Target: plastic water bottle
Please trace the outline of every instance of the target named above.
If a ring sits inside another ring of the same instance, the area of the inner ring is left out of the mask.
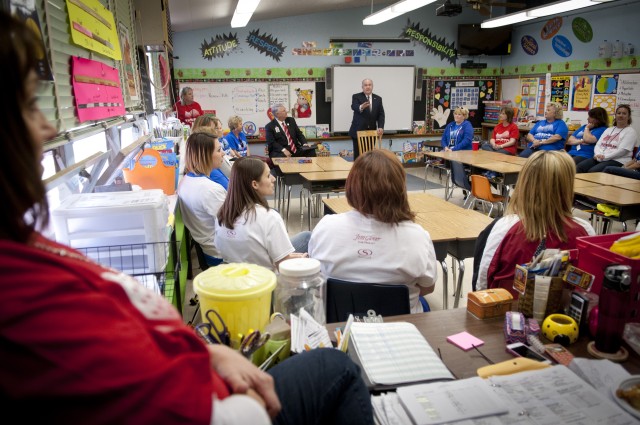
[[[626,265],[610,265],[605,268],[603,284],[600,294],[598,310],[598,321],[595,345],[597,350],[604,353],[617,353],[620,349],[622,342],[622,336],[626,319],[627,309],[631,279],[631,267]]]

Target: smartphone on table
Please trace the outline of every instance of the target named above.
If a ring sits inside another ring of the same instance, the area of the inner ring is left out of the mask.
[[[520,342],[509,344],[506,347],[506,351],[513,355],[517,357],[523,357],[538,361],[549,364],[552,362],[534,350],[529,346]]]

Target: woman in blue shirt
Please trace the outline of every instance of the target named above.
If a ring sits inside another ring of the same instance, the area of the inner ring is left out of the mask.
[[[454,111],[454,121],[450,122],[445,128],[441,140],[441,145],[445,151],[472,150],[473,129],[472,125],[467,119],[469,115],[468,109],[463,107],[457,107]]]
[[[581,127],[568,137],[567,144],[572,148],[567,152],[573,159],[576,165],[586,159],[591,159],[594,155],[594,149],[595,145],[607,127],[608,119],[607,111],[601,107],[596,107],[588,111],[588,117],[587,124]]]
[[[197,118],[193,125],[192,134],[203,132],[211,134],[219,140],[217,141],[221,144],[221,148],[224,152],[224,139],[221,139],[222,133],[222,125],[219,119],[211,115],[204,115]],[[222,167],[228,167],[230,172],[230,167],[223,158],[220,166],[213,169],[209,176],[210,180],[219,184],[226,190],[228,190],[229,180],[226,174],[223,172]]]
[[[233,116],[228,119],[228,124],[230,132],[225,136],[225,138],[229,146],[229,154],[231,157],[238,158],[249,155],[248,145],[245,133],[242,130],[242,118],[238,116]]]
[[[563,150],[568,133],[568,129],[563,119],[563,113],[562,104],[555,102],[550,102],[545,109],[545,120],[538,121],[530,131],[526,138],[529,143],[527,147],[519,156],[527,158],[535,152],[539,150]]]

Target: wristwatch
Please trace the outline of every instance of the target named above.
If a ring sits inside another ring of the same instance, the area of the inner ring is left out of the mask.
[[[580,139],[579,140],[580,144],[584,143],[584,139],[582,138]]]

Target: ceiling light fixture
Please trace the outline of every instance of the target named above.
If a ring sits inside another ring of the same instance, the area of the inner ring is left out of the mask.
[[[562,1],[553,3],[543,6],[530,9],[526,11],[527,15],[535,18],[558,14],[595,5],[598,4],[590,0],[572,0],[568,1]]]
[[[245,27],[248,23],[252,16],[255,10],[260,2],[260,0],[239,0],[237,5],[233,16],[231,22],[231,27],[236,28]]]
[[[366,17],[363,21],[363,25],[376,25],[394,18],[434,2],[438,0],[402,0]]]
[[[569,0],[565,1],[561,1],[523,11],[518,12],[486,20],[481,23],[481,28],[494,28],[502,26],[509,25],[529,20],[546,16],[560,14],[578,9],[597,5],[601,3],[617,1],[618,0]]]
[[[481,28],[494,28],[513,24],[533,19],[535,18],[532,16],[528,16],[525,11],[520,11],[522,12],[518,12],[486,20],[481,23]]]

